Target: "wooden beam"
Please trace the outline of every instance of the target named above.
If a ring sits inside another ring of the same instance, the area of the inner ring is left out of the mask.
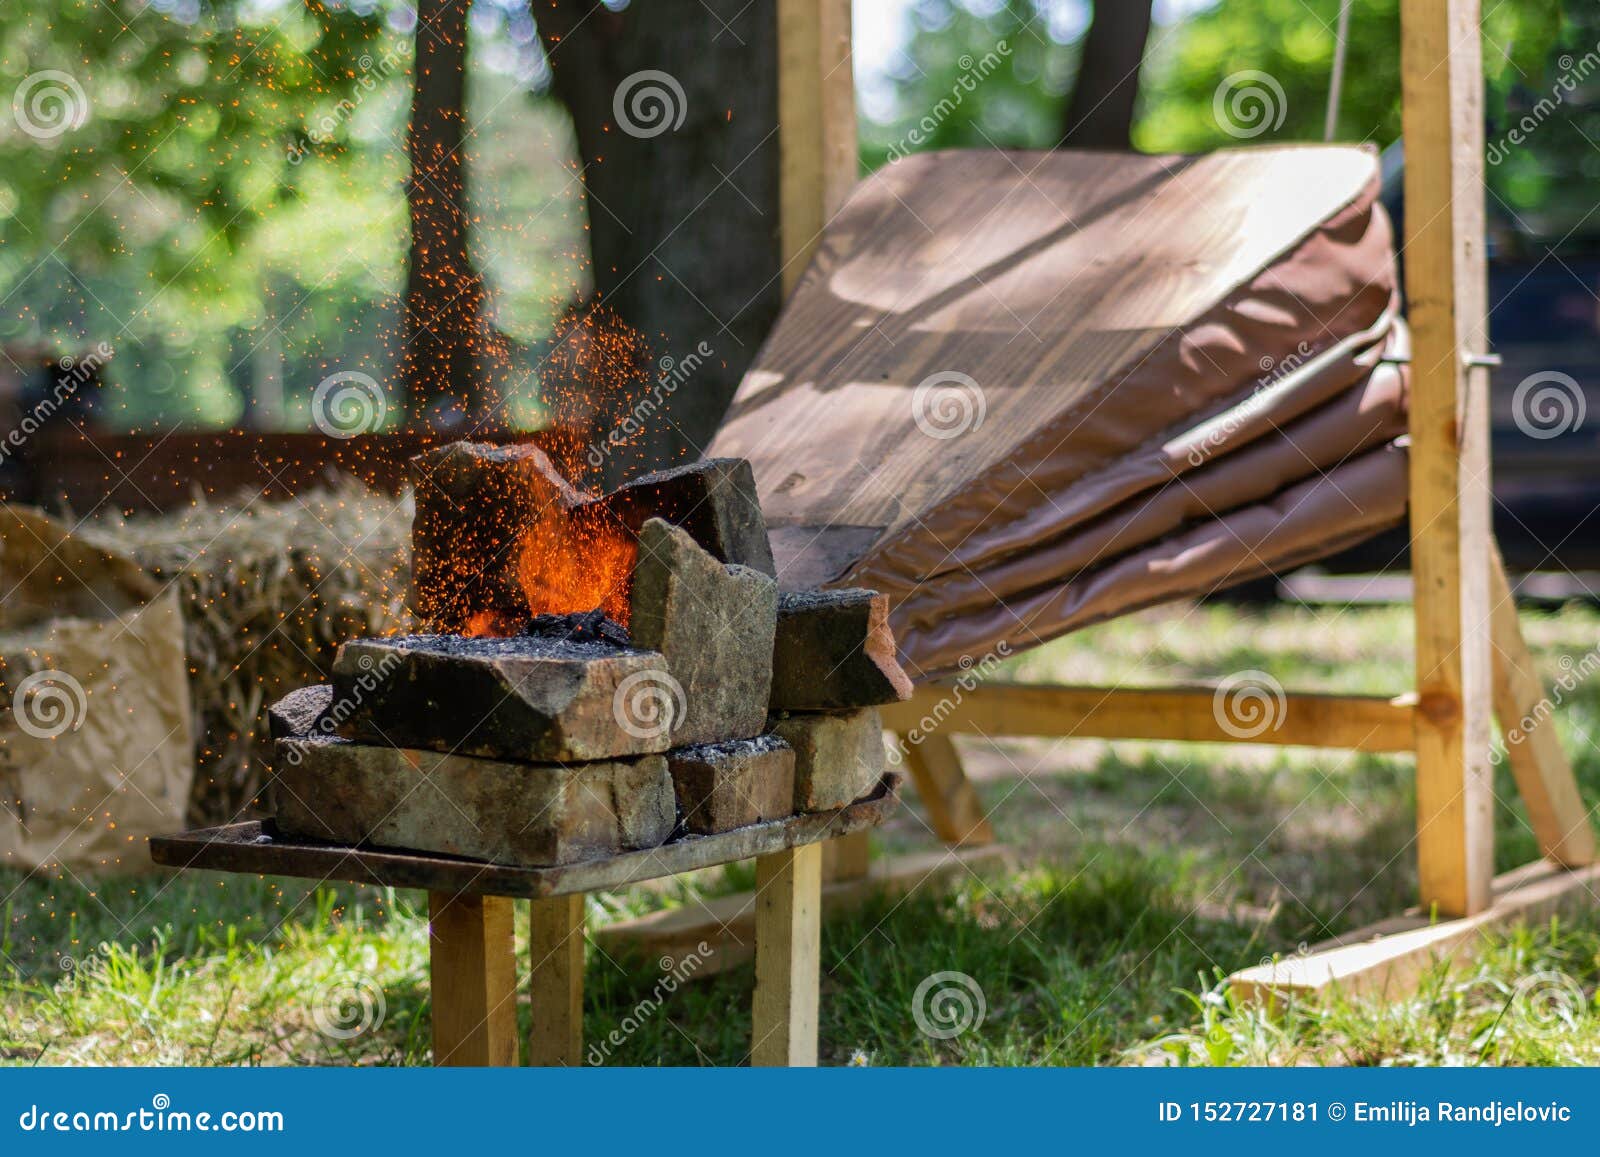
[[[955,847],[973,847],[992,844],[994,836],[980,799],[963,766],[960,753],[947,734],[927,734],[914,743],[909,735],[896,734],[896,743],[926,809],[935,834],[948,845]]]
[[[433,1053],[436,1066],[516,1066],[518,1062],[515,961],[513,934],[513,902],[506,898],[429,892],[429,930]]]
[[[858,165],[851,50],[851,0],[778,0],[778,111],[780,162],[780,239],[785,294],[794,287],[820,238],[823,227],[838,209],[857,179]]]
[[[577,1066],[582,1064],[582,1038],[584,945],[584,897],[581,893],[530,901],[530,935],[532,1024],[529,1041],[529,1064],[536,1066]]]
[[[1264,702],[1265,716],[1243,719],[1230,715],[1216,688],[1113,689],[1057,685],[988,683],[960,693],[935,685],[920,688],[911,700],[882,708],[885,727],[908,736],[921,736],[907,748],[923,748],[938,734],[977,734],[993,737],[1048,736],[1313,746],[1377,752],[1413,751],[1414,698],[1287,693]]]
[[[1540,860],[1494,879],[1492,904],[1472,916],[1440,922],[1417,910],[1315,945],[1305,952],[1236,972],[1227,979],[1233,993],[1243,1000],[1272,1004],[1289,997],[1306,1001],[1335,993],[1397,998],[1412,988],[1426,970],[1445,960],[1457,964],[1467,961],[1485,933],[1517,923],[1538,924],[1561,912],[1594,905],[1600,882],[1600,866],[1569,870]]]
[[[829,841],[823,845],[823,879],[828,882],[861,879],[868,874],[871,861],[870,833],[866,830]]]
[[[757,858],[756,899],[756,979],[753,1004],[751,1064],[758,1066],[812,1067],[816,1066],[820,979],[821,847],[815,843]]]
[[[592,933],[596,944],[610,956],[630,952],[648,959],[669,961],[672,968],[693,957],[697,960],[690,976],[694,980],[711,976],[750,960],[755,955],[756,933],[755,892],[742,892],[712,898],[607,925]],[[824,882],[821,908],[828,919],[853,911],[871,899],[909,894],[925,888],[959,883],[977,875],[1002,870],[1011,864],[1011,850],[999,845],[983,847],[935,850],[875,859],[865,876]],[[843,840],[822,844],[825,850]]]
[[[1487,351],[1483,181],[1483,87],[1478,0],[1401,0],[1403,130],[1405,141],[1405,274],[1413,347],[1410,388],[1410,524],[1416,619],[1418,855],[1422,904],[1446,916],[1463,916],[1482,911],[1490,901],[1492,850],[1489,606],[1490,525],[1487,374],[1468,360]]]
[[[1543,856],[1569,868],[1589,864],[1595,860],[1595,840],[1588,814],[1571,765],[1561,745],[1552,716],[1556,706],[1547,693],[1522,634],[1514,598],[1497,545],[1491,543],[1491,632],[1494,706],[1504,741],[1504,749]]]

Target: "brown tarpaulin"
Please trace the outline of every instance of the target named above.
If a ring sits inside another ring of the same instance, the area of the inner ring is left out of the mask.
[[[1399,522],[1405,512],[1406,338],[1399,318],[1390,226],[1377,200],[1377,159],[1363,147],[1233,149],[1196,158],[1113,154],[966,152],[912,156],[865,180],[827,230],[818,253],[742,386],[711,453],[751,458],[786,586],[865,585],[888,591],[905,659],[921,677],[951,670],[1005,643],[1018,650],[1095,621],[1321,557]]]

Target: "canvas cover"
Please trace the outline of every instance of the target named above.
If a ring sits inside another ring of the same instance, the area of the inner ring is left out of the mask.
[[[0,727],[0,864],[17,869],[138,871],[150,868],[146,837],[182,828],[194,772],[184,634],[176,588],[159,586],[133,560],[90,544],[63,524],[26,507],[0,504]]]
[[[1296,146],[1227,150],[1196,157],[1069,152],[956,152],[913,155],[864,180],[826,230],[818,251],[740,389],[710,453],[751,459],[785,587],[867,585],[887,592],[906,663],[925,678],[976,660],[1003,641],[1016,650],[1133,609],[1204,592],[1327,555],[1399,522],[1406,512],[1406,334],[1400,321],[1391,229],[1378,200],[1378,158],[1366,147]]]

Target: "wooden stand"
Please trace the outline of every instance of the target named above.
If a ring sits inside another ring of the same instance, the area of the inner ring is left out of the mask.
[[[753,1004],[751,1063],[759,1065],[815,1066],[817,1058],[823,841],[845,839],[880,824],[896,802],[897,776],[888,775],[873,796],[833,812],[798,815],[713,836],[689,837],[655,848],[555,868],[517,868],[426,854],[343,847],[281,836],[259,821],[151,839],[151,857],[161,865],[428,889],[430,900],[430,967],[435,1061],[441,1065],[517,1065],[516,972],[512,924],[512,897],[530,899],[530,991],[533,1016],[526,1057],[532,1065],[555,1066],[583,1064],[584,895],[754,857],[758,866],[754,939],[758,977]]]

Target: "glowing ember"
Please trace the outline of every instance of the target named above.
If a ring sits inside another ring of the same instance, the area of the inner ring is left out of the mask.
[[[610,619],[625,626],[628,622],[630,579],[638,548],[634,539],[620,523],[608,515],[585,516],[584,508],[574,510],[553,504],[540,513],[522,536],[517,557],[517,576],[531,614],[557,614],[580,613],[600,607]]]

